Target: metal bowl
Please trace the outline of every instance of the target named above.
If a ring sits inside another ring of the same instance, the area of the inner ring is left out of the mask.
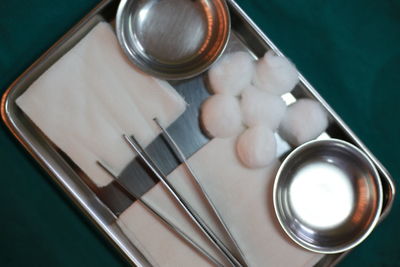
[[[273,199],[276,215],[282,227],[291,239],[301,246],[311,251],[321,253],[330,254],[342,252],[355,247],[367,237],[378,221],[381,211],[383,195],[381,182],[378,173],[370,159],[358,148],[346,142],[334,139],[326,140],[311,141],[295,149],[284,161],[278,171],[273,190]]]
[[[228,8],[224,0],[168,0],[164,1],[154,0],[122,0],[118,9],[116,20],[117,37],[124,51],[130,60],[142,70],[154,76],[166,79],[182,79],[192,77],[206,70],[222,53],[226,47],[230,32],[230,18]]]

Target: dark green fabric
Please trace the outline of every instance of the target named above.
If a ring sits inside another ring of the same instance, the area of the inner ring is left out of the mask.
[[[400,148],[400,126],[399,121],[400,107],[397,103],[400,96],[400,0],[334,0],[330,1],[320,0],[270,0],[241,0],[237,1],[284,53],[292,59],[301,71],[388,169],[397,181],[400,174],[397,152]],[[120,266],[126,263],[51,181],[2,125],[0,133],[0,167],[0,265],[11,266]],[[0,0],[0,87],[2,93],[10,83],[55,41],[96,4],[96,0],[28,0],[12,1]],[[345,259],[340,266],[400,266],[400,224],[400,210],[397,199],[388,219],[378,227],[371,236]]]

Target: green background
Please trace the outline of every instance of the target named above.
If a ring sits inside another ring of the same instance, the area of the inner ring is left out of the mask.
[[[396,181],[400,174],[398,151],[400,151],[400,106],[397,101],[400,95],[400,0],[307,0],[269,0],[237,1],[250,16],[287,56],[293,60],[299,69],[388,169]],[[122,266],[127,264],[53,183],[9,133],[5,126],[0,126],[0,265],[15,266]],[[94,0],[26,0],[12,1],[0,0],[0,88],[3,93],[11,82],[98,2]],[[400,210],[397,199],[391,214],[373,233],[369,238],[352,252],[340,265],[345,266],[400,266]]]

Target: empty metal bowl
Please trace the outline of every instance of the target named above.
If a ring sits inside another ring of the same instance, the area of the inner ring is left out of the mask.
[[[273,190],[273,199],[276,215],[282,227],[291,239],[301,246],[311,251],[329,254],[343,252],[357,245],[367,237],[378,221],[381,211],[383,195],[381,182],[378,173],[370,159],[358,148],[346,142],[334,139],[326,140],[311,141],[295,149],[284,161],[278,171]]]
[[[192,77],[206,70],[222,53],[226,47],[230,32],[230,18],[228,8],[224,0],[122,0],[118,9],[116,21],[117,37],[124,51],[130,60],[142,70],[154,76],[166,79],[182,79]]]

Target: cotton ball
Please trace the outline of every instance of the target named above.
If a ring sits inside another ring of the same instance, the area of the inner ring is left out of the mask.
[[[291,91],[299,81],[298,72],[296,68],[289,60],[284,57],[275,55],[275,53],[271,50],[265,54],[263,58],[259,60],[257,65],[253,82],[258,88],[266,90],[274,94],[278,95],[282,95]]]
[[[252,86],[250,86],[242,92],[241,97],[241,105],[243,120],[245,124],[249,127],[260,125],[264,125],[269,127],[270,129],[275,130],[277,129],[284,115],[286,109],[286,105],[282,98],[279,96],[271,94],[263,90],[260,90]]]
[[[238,134],[242,129],[242,120],[239,102],[237,98],[233,96],[227,95],[222,95],[218,94],[210,97],[202,104],[201,111],[201,116],[202,124],[205,128],[206,131],[210,136],[224,138],[233,136]]]
[[[299,145],[316,138],[325,131],[328,125],[328,120],[327,115],[321,104],[316,101],[309,99],[300,99],[288,107],[279,129],[279,132],[282,138],[288,142],[294,145]]]
[[[251,168],[259,168],[264,167],[272,163],[276,156],[277,147],[275,138],[272,130],[265,126],[255,126],[257,127],[248,128],[244,133],[239,136],[237,143],[237,153],[240,160],[246,167]]]
[[[255,61],[249,53],[245,52],[235,52],[226,55],[221,58],[210,70],[208,74],[211,87],[211,91],[215,94],[227,94],[236,96],[240,94],[242,90],[248,86],[251,82],[255,69]]]

